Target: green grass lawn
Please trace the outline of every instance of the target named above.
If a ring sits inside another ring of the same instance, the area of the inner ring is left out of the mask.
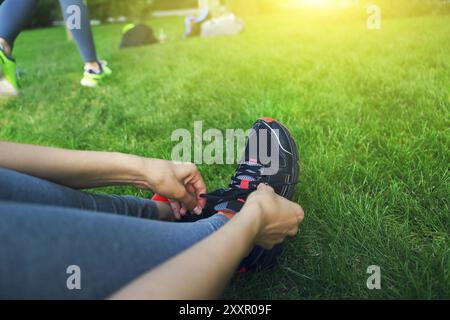
[[[106,86],[92,90],[80,88],[81,66],[74,44],[67,42],[64,30],[57,28],[24,32],[16,43],[15,55],[24,74],[22,81],[22,96],[18,99],[0,102],[0,139],[78,149],[111,150],[169,159],[175,143],[170,140],[172,131],[178,128],[192,129],[194,120],[202,120],[204,128],[247,128],[260,116],[275,117],[285,123],[298,141],[302,167],[301,181],[294,198],[305,208],[306,216],[298,237],[289,241],[277,269],[253,275],[236,277],[225,294],[225,298],[281,298],[294,299],[341,298],[450,298],[450,198],[449,193],[450,129],[450,16],[413,18],[384,21],[381,31],[368,31],[364,23],[341,23],[310,21],[291,15],[248,19],[246,31],[241,36],[181,41],[182,18],[168,18],[151,21],[157,32],[162,26],[171,39],[168,43],[123,51],[118,49],[121,25],[95,27],[94,31],[100,55],[109,61],[115,75]],[[210,190],[227,184],[235,166],[215,165],[200,165]],[[381,266],[382,290],[368,290],[366,268],[371,265]],[[144,195],[143,192],[129,188],[110,188],[105,191]]]

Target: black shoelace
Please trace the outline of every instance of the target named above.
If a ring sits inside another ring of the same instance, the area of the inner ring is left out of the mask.
[[[257,187],[253,188],[245,189],[220,189],[213,193],[209,193],[200,195],[200,197],[211,201],[215,201],[218,203],[232,200],[236,200],[240,198],[244,198],[248,196],[253,192],[256,191]],[[297,185],[300,181],[295,182],[277,183],[269,185],[272,187],[292,185]]]
[[[243,162],[240,166],[235,175],[231,178],[231,182],[228,189],[220,189],[214,192],[200,195],[201,197],[210,201],[217,203],[233,200],[246,197],[256,190],[260,183],[261,183],[259,178],[249,182],[249,188],[245,189],[239,188],[242,180],[237,177],[246,176],[252,177],[257,176],[259,177],[264,166],[260,164],[252,165]],[[299,181],[294,182],[290,182],[276,183],[270,185],[273,187],[291,185],[295,185],[299,183]]]

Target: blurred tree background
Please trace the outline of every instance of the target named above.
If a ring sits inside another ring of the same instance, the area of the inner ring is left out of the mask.
[[[52,25],[52,22],[56,20],[61,19],[61,10],[58,1],[50,0],[40,0],[36,9],[36,11],[31,20],[29,28],[43,27]]]
[[[91,19],[97,19],[101,21],[106,21],[111,17],[116,18],[123,16],[130,20],[139,20],[149,18],[153,10],[170,10],[182,8],[195,8],[198,4],[198,0],[84,0],[88,4]],[[31,28],[43,27],[52,25],[53,21],[62,20],[62,15],[58,0],[39,0],[37,8],[30,25]],[[4,1],[0,0],[0,3]]]
[[[117,18],[122,16],[126,17],[130,20],[141,20],[149,18],[153,10],[169,10],[185,8],[195,8],[198,4],[198,0],[85,0],[90,10],[91,19],[97,19],[105,22],[110,17]],[[337,3],[345,2],[350,3],[357,1],[359,5],[352,9],[359,14],[366,14],[365,10],[360,10],[370,4],[375,4],[382,8],[382,14],[384,18],[437,14],[450,14],[450,0],[336,0],[328,0]],[[221,0],[228,8],[239,15],[252,15],[276,12],[280,10],[280,4],[287,3],[301,3],[302,0]],[[39,0],[39,4],[30,26],[33,28],[39,27],[50,26],[54,20],[61,20],[61,10],[57,0]],[[351,7],[348,11],[352,11]]]

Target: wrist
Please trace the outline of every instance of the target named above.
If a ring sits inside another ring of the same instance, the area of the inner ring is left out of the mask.
[[[144,188],[153,190],[165,180],[168,176],[168,169],[166,165],[167,161],[157,159],[140,157],[136,157],[137,168],[140,183],[139,186]]]
[[[146,163],[147,159],[137,156],[121,153],[115,153],[113,156],[120,165],[123,176],[124,183],[130,183],[138,187],[149,189],[150,188],[150,184],[147,177],[147,167]]]
[[[242,220],[247,220],[249,223],[249,228],[251,233],[254,237],[254,242],[258,238],[263,229],[264,225],[264,218],[263,211],[261,207],[258,203],[247,203],[242,209],[236,217],[242,217]]]

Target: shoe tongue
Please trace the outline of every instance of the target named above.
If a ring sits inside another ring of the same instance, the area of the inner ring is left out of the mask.
[[[235,179],[241,181],[238,185],[235,180],[230,186],[231,188],[248,189],[250,188],[250,182],[255,181],[254,177],[250,175],[252,173],[250,172],[249,171],[247,175],[244,169],[243,171],[236,175]],[[256,161],[246,161],[241,163],[241,165],[246,165],[246,166],[251,168],[256,171],[259,170],[260,166]]]
[[[257,160],[258,159],[251,158],[247,161],[243,161],[242,164],[245,164],[249,166],[260,166],[260,165]]]
[[[245,175],[240,175],[236,177],[239,181],[240,179],[240,184],[235,187],[237,187],[241,189],[249,189],[250,187],[250,182],[255,181],[255,180],[253,177]]]
[[[103,71],[103,67],[101,63],[99,62],[98,61],[99,70],[97,71],[91,68],[89,68],[85,69],[85,71],[91,74],[97,74],[97,75],[102,73]]]
[[[86,69],[85,71],[91,74],[95,74],[98,75],[102,73],[102,72],[101,70],[97,71],[93,69]]]
[[[216,194],[215,196],[222,199],[213,207],[215,211],[218,211],[230,213],[235,213],[239,212],[242,208],[249,193],[252,187],[251,182],[256,181],[255,177],[251,176],[252,170],[256,171],[260,169],[261,165],[256,162],[258,161],[245,161],[240,164],[251,168],[247,175],[245,168],[241,168],[240,172],[234,177],[228,189],[221,189],[215,192]],[[225,200],[226,196],[231,194],[233,199],[229,197]],[[249,192],[243,191],[241,195],[238,194],[243,190],[249,190]],[[234,193],[236,196],[234,199]]]

